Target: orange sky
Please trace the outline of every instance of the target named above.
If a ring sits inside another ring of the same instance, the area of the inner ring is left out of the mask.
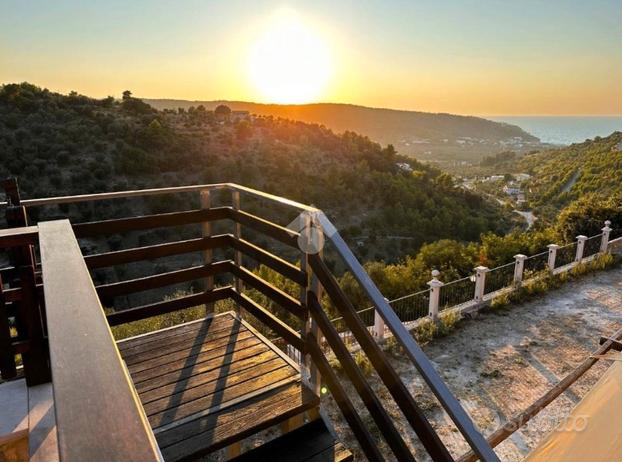
[[[467,114],[622,114],[622,31],[622,8],[613,0],[596,0],[592,2],[526,0],[515,5],[508,2],[453,0],[445,2],[367,1],[363,9],[360,2],[346,1],[249,2],[242,0],[226,2],[181,1],[176,3],[140,0],[128,4],[117,0],[98,5],[75,1],[37,2],[10,1],[0,17],[0,82],[27,81],[62,92],[73,90],[95,97],[120,94],[125,88],[142,97],[248,100],[262,102],[343,102],[372,106]]]

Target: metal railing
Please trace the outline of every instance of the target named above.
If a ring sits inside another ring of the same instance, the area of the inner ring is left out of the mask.
[[[439,307],[440,311],[465,304],[473,300],[475,288],[475,277],[469,276],[464,278],[452,281],[443,285],[440,292]]]
[[[515,263],[513,262],[489,270],[486,274],[485,288],[484,295],[498,291],[504,288],[512,286],[515,272]]]
[[[577,243],[576,242],[559,247],[557,250],[554,267],[557,268],[568,265],[574,262],[576,258],[577,247]]]

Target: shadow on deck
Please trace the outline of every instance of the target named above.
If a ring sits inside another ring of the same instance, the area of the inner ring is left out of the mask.
[[[232,311],[167,329],[119,341],[118,346],[129,371],[145,411],[165,460],[174,461],[212,452],[230,445],[269,427],[283,422],[319,405],[319,399],[302,383],[299,367],[276,347],[244,321],[240,320]]]

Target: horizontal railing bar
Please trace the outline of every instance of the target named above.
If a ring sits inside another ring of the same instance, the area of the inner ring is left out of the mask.
[[[120,311],[107,315],[107,319],[110,326],[114,326],[151,317],[176,311],[211,302],[222,300],[230,296],[231,286],[225,286],[209,291],[177,298],[176,299],[163,301],[128,309]]]
[[[39,223],[41,255],[47,313],[50,359],[53,381],[54,407],[60,460],[67,462],[90,460],[127,460],[160,461],[160,451],[128,372],[123,363],[81,254],[79,246],[68,219]],[[114,428],[124,431],[101,431]]]
[[[201,209],[133,217],[81,223],[73,225],[74,232],[78,238],[90,237],[102,235],[107,235],[131,231],[183,225],[200,223],[208,221],[219,220],[223,219],[227,217],[227,207],[217,207],[219,208]]]
[[[175,187],[145,189],[139,190],[131,190],[89,194],[30,199],[21,199],[20,205],[28,207],[62,204],[83,202],[98,201],[114,199],[137,197],[156,195],[183,193],[199,191],[207,189],[214,190],[229,188],[229,184],[223,183],[221,184],[194,185]],[[0,202],[0,206],[6,206],[7,202]]]
[[[355,308],[340,287],[323,260],[316,254],[309,254],[308,260],[311,267],[333,303],[341,313],[347,325],[396,403],[428,452],[433,460],[452,461],[451,456],[435,431],[393,367],[391,366],[383,352],[357,314]]]
[[[262,293],[271,300],[301,319],[305,319],[306,315],[306,309],[298,300],[274,286],[268,283],[245,268],[230,263],[230,271],[233,275],[238,277],[250,286]]]
[[[264,219],[243,211],[230,209],[228,212],[229,214],[229,218],[236,222],[253,229],[258,232],[275,239],[291,247],[299,250],[298,241],[299,233],[293,231]]]
[[[96,287],[99,297],[112,297],[149,290],[198,279],[205,277],[224,273],[228,271],[230,262],[222,261],[183,269],[114,283],[100,285]]]
[[[399,344],[400,344],[428,385],[440,402],[476,454],[485,462],[500,462],[498,457],[476,427],[460,403],[448,388],[430,361],[400,320],[354,255],[329,219],[320,211],[318,217],[324,233],[333,245],[349,270],[353,275],[372,302]]]
[[[207,184],[137,190],[132,190],[90,194],[31,199],[24,199],[20,201],[20,205],[29,207],[73,203],[136,197],[169,194],[186,193],[207,190],[221,190],[226,189],[239,191],[244,194],[297,209],[301,211],[317,211],[318,209],[298,202],[233,183],[219,183],[217,184]],[[2,201],[0,206],[6,206],[8,202]]]
[[[245,240],[236,238],[230,234],[228,241],[233,248],[240,251],[246,255],[278,272],[284,276],[300,285],[307,285],[307,274],[299,268],[292,264]]]
[[[232,299],[241,307],[246,310],[287,342],[300,351],[303,351],[304,345],[301,335],[266,309],[250,298],[246,294],[241,294],[232,289],[231,293]]]
[[[38,226],[26,226],[28,227],[10,228],[0,230],[0,248],[9,248],[37,244],[38,240]]]
[[[216,235],[216,236],[197,238],[181,241],[159,244],[154,245],[85,256],[84,259],[89,269],[105,267],[129,263],[144,260],[148,260],[187,253],[197,252],[208,249],[225,247],[228,244],[227,235]]]

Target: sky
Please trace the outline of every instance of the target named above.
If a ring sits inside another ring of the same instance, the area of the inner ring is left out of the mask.
[[[484,115],[621,115],[622,111],[622,0],[471,0],[403,1],[339,0],[279,1],[265,0],[189,1],[185,0],[77,1],[0,0],[0,83],[27,81],[63,93],[73,90],[93,97],[118,96],[127,88],[140,97],[204,100],[222,99],[267,102],[335,102],[435,112]]]

